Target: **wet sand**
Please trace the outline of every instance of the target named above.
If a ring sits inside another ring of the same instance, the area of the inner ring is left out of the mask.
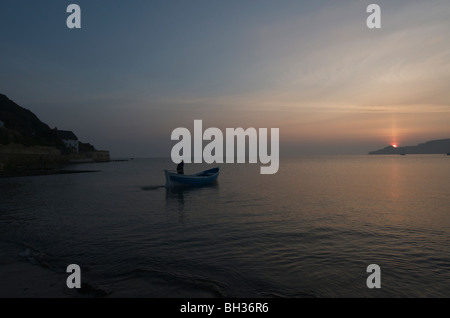
[[[1,242],[0,245],[0,298],[55,298],[72,297],[67,291],[66,282],[66,276],[52,271],[43,267],[39,264],[33,264],[27,256],[26,250],[15,245]]]
[[[96,287],[89,282],[82,281],[80,289],[69,289],[66,285],[66,280],[70,273],[53,271],[48,264],[41,260],[33,252],[26,248],[10,243],[0,242],[0,298],[101,298],[105,297],[120,298],[183,298],[189,297],[202,298],[214,298],[219,296],[212,291],[202,282],[198,282],[194,289],[192,284],[188,284],[169,282],[163,279],[155,277],[143,281],[139,279],[129,281],[134,287],[127,290],[114,288],[108,291]]]

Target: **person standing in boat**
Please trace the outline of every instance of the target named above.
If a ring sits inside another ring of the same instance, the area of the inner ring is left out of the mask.
[[[184,161],[182,160],[177,166],[177,173],[180,174],[184,174]]]

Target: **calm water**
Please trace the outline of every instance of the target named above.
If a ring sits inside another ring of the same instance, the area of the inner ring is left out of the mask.
[[[309,157],[282,161],[277,175],[259,175],[259,165],[223,165],[218,184],[214,186],[173,191],[164,189],[163,168],[175,168],[169,159],[138,159],[130,161],[76,166],[75,169],[94,169],[102,172],[49,176],[0,179],[0,242],[18,246],[53,271],[64,273],[68,264],[76,263],[81,267],[83,281],[104,291],[113,297],[316,297],[450,297],[450,156],[383,156]],[[378,264],[381,268],[382,289],[372,290],[366,287],[366,269],[369,264]],[[202,170],[203,165],[186,165],[186,173]]]

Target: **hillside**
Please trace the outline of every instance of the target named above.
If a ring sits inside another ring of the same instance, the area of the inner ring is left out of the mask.
[[[433,140],[413,146],[396,147],[390,146],[384,148],[379,150],[369,152],[369,155],[395,154],[441,154],[450,153],[450,139],[441,139],[439,140]]]
[[[0,121],[2,121],[4,126],[0,131],[0,144],[7,144],[12,143],[21,144],[27,146],[48,146],[55,147],[62,150],[64,146],[57,134],[56,129],[51,129],[48,125],[44,123],[34,114],[30,111],[20,106],[3,94],[0,94]]]
[[[94,146],[88,143],[80,142],[74,133],[70,131],[63,131],[51,128],[43,122],[32,112],[20,106],[3,94],[0,94],[0,177],[4,176],[19,175],[33,175],[43,173],[47,174],[49,170],[53,170],[58,167],[71,163],[100,162],[105,162],[110,161],[109,152],[96,150]]]

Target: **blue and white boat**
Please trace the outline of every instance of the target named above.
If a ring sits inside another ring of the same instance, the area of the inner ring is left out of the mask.
[[[195,174],[189,175],[179,174],[175,171],[169,170],[165,170],[166,183],[165,187],[178,186],[201,186],[210,184],[216,181],[219,175],[219,167],[207,170]]]

